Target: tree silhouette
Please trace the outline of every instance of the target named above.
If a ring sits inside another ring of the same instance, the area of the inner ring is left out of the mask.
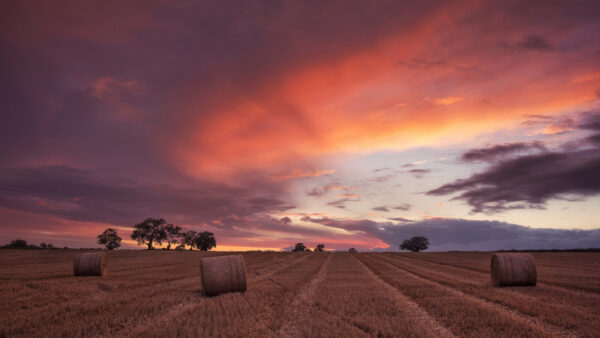
[[[131,238],[137,241],[139,245],[147,245],[149,250],[153,250],[153,243],[161,244],[163,240],[167,239],[167,234],[165,229],[166,221],[163,219],[158,219],[148,218],[142,222],[133,226],[135,230],[131,233]]]
[[[410,239],[404,240],[402,244],[400,245],[400,249],[405,250],[409,250],[415,252],[425,250],[429,248],[429,243],[428,239],[424,236],[415,236]]]
[[[192,248],[196,245],[195,240],[195,239],[197,235],[196,231],[191,230],[186,232],[181,232],[180,237],[180,242],[184,245],[189,245],[190,247],[190,251],[194,249]]]
[[[296,243],[295,248],[291,251],[296,252],[303,252],[307,250],[306,246],[303,243],[299,242],[300,243]]]
[[[27,247],[27,241],[25,240],[20,239],[16,239],[16,240],[11,241],[11,246],[18,248],[23,248]]]
[[[213,233],[206,231],[203,232],[198,234],[197,234],[194,241],[197,248],[202,251],[207,251],[215,247],[216,247],[216,240]]]
[[[98,244],[105,245],[107,249],[112,250],[117,248],[120,247],[122,238],[117,234],[116,230],[112,229],[113,228],[108,228],[101,234],[97,236],[98,242]]]
[[[318,244],[316,248],[313,250],[316,252],[323,252],[324,250],[324,246],[326,245],[322,244]]]
[[[349,251],[351,253],[357,253],[357,250],[354,248],[350,248]]]
[[[179,243],[181,236],[181,227],[172,224],[168,224],[165,226],[166,236],[167,234],[166,240],[168,244],[166,250],[170,250],[172,244],[176,244]]]

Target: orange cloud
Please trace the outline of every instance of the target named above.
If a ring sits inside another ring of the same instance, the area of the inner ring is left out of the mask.
[[[461,97],[457,97],[449,96],[451,97],[439,98],[434,100],[435,104],[438,105],[450,105],[461,101],[464,99]]]
[[[310,171],[302,170],[298,169],[291,172],[276,174],[272,174],[272,178],[276,180],[280,180],[296,178],[309,177],[315,177],[332,174],[336,172],[336,169],[314,170]]]
[[[600,72],[596,72],[598,73],[594,73],[581,75],[577,77],[572,80],[572,83],[581,83],[591,81],[600,80]]]
[[[98,79],[90,84],[90,95],[95,98],[102,101],[111,108],[109,111],[111,115],[119,119],[127,119],[141,117],[141,112],[135,106],[128,102],[127,97],[139,92],[141,86],[139,82],[135,81],[124,81],[109,77],[103,77]]]
[[[498,47],[480,50],[464,41],[456,41],[454,46],[461,54],[447,54],[443,66],[433,69],[422,69],[399,66],[399,62],[444,45],[444,35],[437,34],[444,21],[437,23],[432,19],[409,34],[401,34],[389,37],[363,49],[351,51],[346,55],[316,60],[311,64],[279,74],[268,74],[269,84],[257,80],[256,85],[242,95],[235,95],[218,104],[217,113],[199,120],[196,129],[191,128],[185,145],[175,147],[180,159],[187,163],[186,171],[195,175],[216,175],[227,178],[240,171],[267,168],[283,172],[305,161],[334,161],[336,156],[387,149],[404,149],[416,146],[443,144],[468,140],[476,135],[506,126],[526,114],[552,114],[580,108],[596,97],[596,88],[591,81],[571,83],[575,70],[553,55],[516,54]],[[447,90],[435,89],[437,83],[446,83],[454,92],[469,93],[460,97],[439,95]],[[322,173],[292,172],[279,178],[318,176]],[[510,58],[498,58],[497,53],[512,53]],[[580,66],[591,70],[598,67],[589,63]],[[402,110],[393,110],[399,101],[403,102]],[[432,102],[426,97],[441,97]],[[197,156],[195,149],[203,149]]]

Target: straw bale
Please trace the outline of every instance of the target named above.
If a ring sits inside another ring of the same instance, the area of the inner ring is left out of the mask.
[[[101,276],[106,274],[106,260],[104,252],[94,252],[92,253],[87,253],[79,254],[75,257],[74,264],[74,276]]]
[[[245,292],[247,287],[245,263],[242,256],[238,255],[231,255],[229,256],[220,256],[201,259],[201,276],[204,294],[208,296],[212,296],[229,292]]]
[[[535,286],[537,282],[537,273],[535,260],[531,254],[525,253],[493,253],[491,261],[491,272],[492,284],[497,287],[504,286]]]

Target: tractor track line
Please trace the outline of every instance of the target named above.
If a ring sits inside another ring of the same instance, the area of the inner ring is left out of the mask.
[[[297,325],[307,318],[307,312],[306,310],[312,306],[311,302],[314,298],[317,289],[320,284],[325,278],[326,271],[332,259],[333,254],[328,253],[328,257],[322,265],[317,273],[308,284],[304,286],[303,290],[299,292],[296,298],[287,308],[291,310],[287,313],[285,317],[290,318],[294,320],[285,322],[274,335],[276,337],[294,337],[298,336]]]
[[[600,302],[600,295],[597,293],[585,290],[563,287],[541,282],[537,282],[537,286],[542,290],[550,291],[554,290],[557,292],[568,294],[574,297],[587,297],[596,299]],[[440,272],[436,271],[435,273],[447,280],[453,280],[467,284],[474,285],[481,285],[480,283],[474,282],[468,279],[462,278],[450,272]],[[421,260],[413,258],[413,262],[405,262],[408,266],[419,268],[427,268],[423,266],[414,265],[419,263],[415,262],[416,261],[422,262]],[[393,256],[393,258],[385,257],[381,259],[388,259],[393,262],[403,259]],[[410,272],[421,276],[422,277],[432,280],[432,279],[412,270],[409,270]],[[531,296],[521,292],[513,290],[523,296],[531,298]],[[489,276],[489,272],[485,273],[477,272],[483,276]],[[443,264],[430,262],[433,264],[443,266]],[[469,270],[471,272],[475,271]],[[453,286],[447,285],[449,287]]]
[[[182,313],[190,311],[197,307],[202,305],[207,298],[202,297],[200,300],[192,300],[185,303],[181,303],[174,306],[163,312],[152,315],[148,320],[150,320],[155,317],[160,317],[156,323],[158,325],[168,323],[170,319],[177,316]],[[278,284],[270,278],[289,268],[294,266],[310,257],[310,255],[306,255],[306,256],[296,259],[283,267],[272,272],[267,275],[264,275],[260,278],[248,281],[248,282],[259,283],[270,280],[272,283]],[[144,335],[144,331],[149,330],[145,320],[144,323],[133,328],[127,329],[128,331],[125,335],[120,332],[112,333],[116,336],[130,337]],[[240,297],[245,300],[243,296]]]
[[[408,270],[388,261],[388,259],[382,258],[374,258],[404,272],[421,281],[432,284],[456,295],[472,301],[490,309],[508,314],[514,321],[521,322],[527,325],[535,326],[548,333],[549,336],[562,337],[578,337],[574,333],[556,326],[504,305],[489,301],[485,299],[465,293],[459,290],[428,278],[420,274]]]
[[[450,331],[438,322],[422,308],[405,295],[399,290],[379,277],[372,269],[367,266],[355,255],[351,255],[373,279],[377,282],[390,294],[392,299],[402,308],[406,309],[413,317],[426,324],[428,330],[428,334],[433,337],[455,337]]]

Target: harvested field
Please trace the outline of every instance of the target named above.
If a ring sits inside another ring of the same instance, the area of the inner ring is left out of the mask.
[[[105,276],[73,276],[73,259],[80,250],[1,250],[0,255],[0,336],[197,336],[270,337],[293,336],[410,337],[492,336],[497,337],[598,336],[600,332],[600,253],[534,253],[538,271],[538,285],[534,287],[493,288],[489,272],[491,253],[283,253],[243,252],[247,273],[247,292],[230,293],[208,298],[202,295],[199,260],[203,257],[227,255],[221,252],[155,251],[123,251],[107,252],[108,272]]]

